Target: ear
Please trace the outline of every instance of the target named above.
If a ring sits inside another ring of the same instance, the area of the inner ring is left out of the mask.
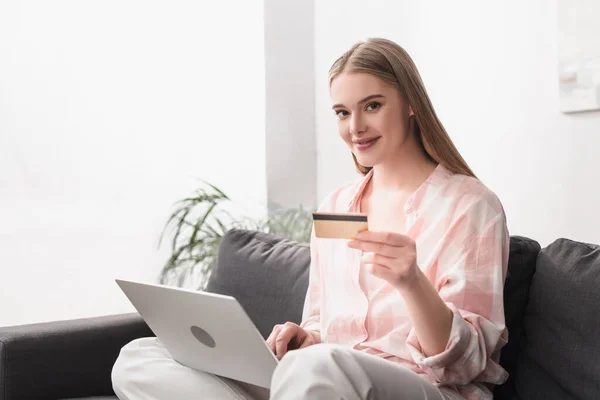
[[[409,116],[414,116],[414,113],[412,108],[409,104]]]

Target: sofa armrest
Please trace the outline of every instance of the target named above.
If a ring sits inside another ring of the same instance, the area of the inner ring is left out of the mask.
[[[154,335],[138,313],[100,317],[0,328],[0,400],[35,399],[54,399],[109,395],[114,395],[111,382],[111,370],[122,346],[135,339]]]

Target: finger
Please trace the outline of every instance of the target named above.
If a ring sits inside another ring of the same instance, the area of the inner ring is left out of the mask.
[[[398,246],[406,246],[415,243],[409,236],[393,232],[362,231],[357,235],[356,239],[360,241],[374,242],[379,243],[384,243],[389,245]]]
[[[274,326],[274,327],[271,332],[269,336],[267,337],[266,342],[269,346],[270,346],[273,341],[273,340],[277,326]]]
[[[392,266],[394,262],[398,262],[396,258],[387,257],[379,254],[369,253],[365,253],[362,257],[362,264],[379,264],[388,267],[388,268]]]
[[[290,339],[288,343],[287,350],[292,350],[301,348],[302,344],[306,341],[306,335],[304,335],[303,331],[299,330],[297,330],[294,335]]]
[[[289,327],[284,327],[279,334],[275,341],[276,353],[277,357],[280,359],[287,353],[288,347],[289,342],[292,340],[296,333],[294,329]]]
[[[385,243],[376,242],[372,242],[357,240],[352,240],[348,242],[348,247],[363,251],[364,252],[376,253],[384,256],[391,257],[399,257],[402,247],[397,246],[389,245]]]
[[[385,280],[391,284],[395,281],[395,277],[391,270],[385,266],[380,264],[366,264],[368,269],[371,274],[381,279]]]
[[[267,339],[267,343],[273,352],[274,353],[276,353],[275,341],[279,334],[282,328],[282,325],[275,325],[270,335]]]
[[[308,334],[307,334],[303,336],[303,337],[299,342],[297,345],[296,349],[301,349],[315,343],[312,343]]]

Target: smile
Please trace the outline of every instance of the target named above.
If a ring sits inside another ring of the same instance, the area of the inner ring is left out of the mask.
[[[353,143],[358,150],[365,150],[369,148],[374,144],[380,139],[380,137],[376,137],[374,138],[361,139],[359,140],[353,141]]]

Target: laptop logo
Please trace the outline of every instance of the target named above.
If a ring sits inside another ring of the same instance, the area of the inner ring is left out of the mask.
[[[211,335],[201,328],[197,326],[191,326],[190,330],[194,337],[201,343],[206,346],[211,348],[215,348],[216,344],[214,340]]]

